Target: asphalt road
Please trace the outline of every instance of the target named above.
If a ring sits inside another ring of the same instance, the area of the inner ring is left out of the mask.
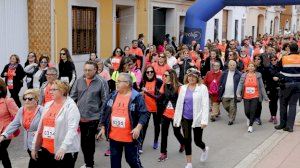
[[[201,150],[193,144],[193,168],[231,168],[236,165],[266,139],[274,133],[274,125],[268,122],[269,116],[270,116],[267,103],[263,103],[262,122],[263,122],[262,126],[254,125],[254,132],[251,134],[247,132],[246,119],[243,108],[243,103],[239,103],[236,121],[232,126],[227,126],[228,120],[227,114],[222,107],[220,119],[213,123],[209,123],[208,127],[204,131],[203,137],[205,142],[210,148],[208,159],[205,163],[200,163],[200,158]],[[142,165],[146,168],[183,168],[185,165],[185,155],[178,153],[179,145],[173,134],[172,128],[169,129],[168,157],[169,159],[164,162],[158,162],[157,160],[160,154],[159,150],[152,150],[153,134],[153,126],[151,120],[149,126],[147,133],[146,140],[144,144],[144,152],[141,156]],[[13,168],[23,168],[27,167],[28,159],[29,161],[27,152],[23,150],[23,143],[21,134],[18,138],[14,139],[9,147],[9,152],[11,160],[13,164]],[[109,157],[105,157],[104,153],[107,148],[107,142],[97,142],[95,158],[95,167],[104,168],[110,168],[110,161]],[[76,168],[83,165],[83,159],[81,151],[76,163]],[[123,167],[125,168],[129,167],[126,163],[125,159],[123,157]]]

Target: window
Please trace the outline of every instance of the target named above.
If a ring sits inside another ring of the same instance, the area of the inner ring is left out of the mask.
[[[235,35],[234,33],[235,40],[238,40],[238,20],[235,20]]]
[[[215,19],[214,28],[214,40],[218,39],[218,35],[219,25],[219,19]]]
[[[84,54],[88,54],[92,52],[96,52],[97,40],[97,31],[96,26],[97,12],[96,8],[88,7],[83,7],[73,6],[72,9],[72,54],[75,55]]]

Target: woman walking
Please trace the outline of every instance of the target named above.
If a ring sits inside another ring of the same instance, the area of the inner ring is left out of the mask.
[[[247,117],[247,120],[248,132],[251,133],[253,132],[253,124],[255,119],[255,115],[260,102],[264,99],[264,100],[269,101],[269,99],[267,96],[262,79],[261,73],[257,72],[256,73],[256,68],[254,62],[250,62],[248,66],[248,72],[245,73],[241,75],[240,81],[238,85],[237,92],[237,99],[239,100],[244,99],[244,105],[245,113]]]
[[[202,140],[203,130],[207,126],[208,122],[209,114],[209,96],[207,87],[201,83],[200,78],[200,72],[194,68],[190,68],[187,72],[185,79],[185,84],[181,87],[176,105],[174,117],[174,121],[173,125],[176,127],[182,126],[184,137],[184,141],[187,166],[186,164],[185,168],[192,168],[192,129],[194,134],[194,141],[197,147],[201,148],[203,152],[202,153],[200,160],[202,162],[206,160],[208,156],[208,152],[209,148]]]
[[[59,69],[59,78],[61,81],[65,81],[68,82],[71,87],[72,87],[76,79],[76,73],[75,66],[72,59],[68,49],[66,48],[62,48],[60,52],[60,56]]]
[[[162,102],[162,107],[163,111],[161,129],[161,151],[160,149],[161,154],[158,160],[159,162],[164,161],[168,158],[167,155],[167,148],[168,140],[169,126],[171,122],[173,125],[173,121],[175,110],[180,84],[178,81],[177,76],[175,70],[167,70],[164,74],[165,84],[160,88],[161,98],[158,100]],[[179,152],[182,153],[184,150],[184,139],[182,134],[181,133],[181,127],[175,127],[173,126],[173,131],[176,138],[180,144]]]
[[[74,168],[78,153],[80,149],[80,135],[78,131],[79,127],[80,114],[77,106],[73,99],[68,96],[69,91],[70,87],[67,83],[62,81],[56,80],[51,87],[50,91],[53,96],[53,101],[49,102],[45,105],[43,114],[41,119],[35,136],[32,145],[32,149],[31,153],[33,160],[39,158],[40,167],[51,168]],[[40,150],[39,154],[36,153]]]
[[[15,118],[14,119],[7,127],[0,137],[0,142],[4,141],[13,135],[13,133],[19,129],[21,126],[24,130],[24,145],[25,151],[26,149],[28,153],[30,158],[28,168],[39,168],[38,161],[35,160],[31,157],[32,143],[35,133],[37,130],[40,119],[42,115],[43,109],[43,107],[38,105],[39,90],[29,89],[25,91],[23,96],[24,106],[19,109]]]

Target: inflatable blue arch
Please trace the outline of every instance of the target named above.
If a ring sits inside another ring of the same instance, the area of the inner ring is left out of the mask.
[[[186,14],[186,18],[184,32],[184,36],[183,43],[185,44],[189,44],[194,40],[201,44],[202,49],[203,48],[205,44],[206,24],[209,19],[210,19],[221,10],[226,6],[272,6],[289,5],[293,5],[300,4],[300,0],[197,0],[188,10]]]

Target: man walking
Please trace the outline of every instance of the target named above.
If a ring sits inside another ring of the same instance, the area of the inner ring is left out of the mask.
[[[108,87],[107,83],[104,79],[97,75],[98,67],[96,63],[92,61],[87,61],[84,66],[84,75],[78,79],[75,83],[73,87],[70,95],[74,100],[77,104],[81,115],[80,123],[81,139],[81,146],[84,157],[85,165],[81,166],[81,168],[93,168],[94,166],[95,141],[95,137],[102,112],[103,106],[105,103],[106,98],[108,94]]]

